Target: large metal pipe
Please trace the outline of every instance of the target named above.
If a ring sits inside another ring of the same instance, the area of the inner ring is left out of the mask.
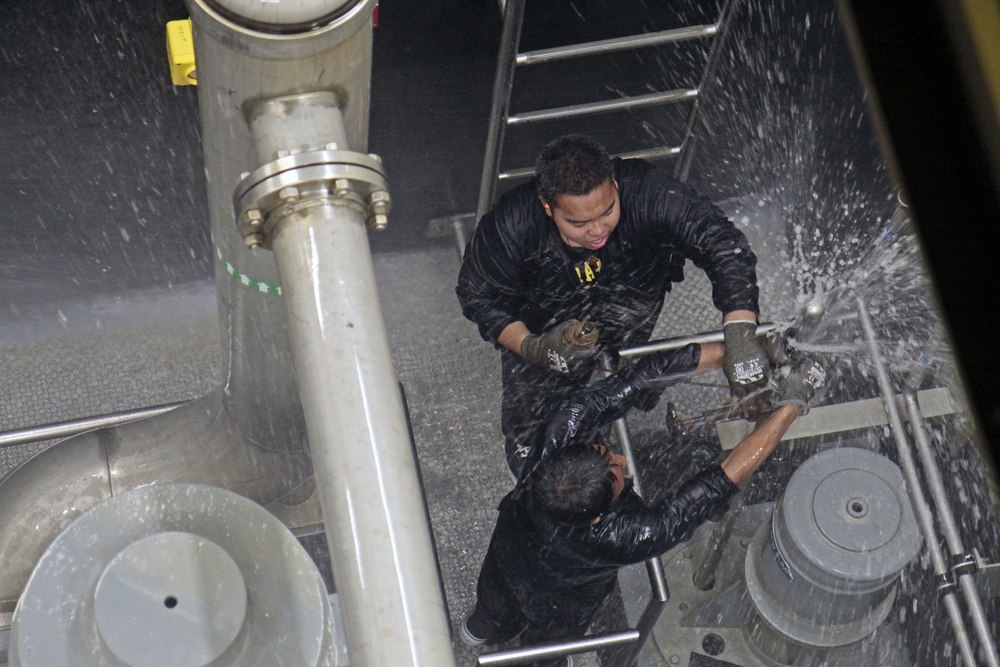
[[[248,109],[257,155],[263,164],[243,179],[234,196],[240,229],[248,244],[272,248],[283,286],[293,358],[302,399],[334,575],[342,605],[352,666],[452,664],[449,628],[406,417],[380,307],[365,223],[385,224],[389,200],[379,160],[350,150],[338,98],[330,92],[312,92],[261,100]]]
[[[0,581],[0,613],[12,610],[35,563],[55,536],[75,518],[102,500],[130,488],[158,482],[194,482],[230,488],[264,505],[279,501],[294,503],[306,497],[312,472],[307,453],[305,422],[294,373],[277,271],[270,253],[248,251],[232,223],[231,193],[243,174],[259,164],[245,110],[257,100],[306,91],[329,91],[338,96],[345,134],[353,146],[366,146],[371,55],[371,16],[375,0],[302,0],[261,3],[244,0],[188,0],[198,64],[197,75],[212,236],[216,248],[223,375],[219,390],[167,414],[67,440],[28,461],[0,484],[0,504],[11,519],[0,524],[0,548],[5,572]]]
[[[280,225],[273,244],[289,311],[293,354],[301,391],[334,572],[346,626],[352,665],[377,667],[384,665],[453,665],[449,628],[404,410],[391,359],[362,214],[347,206],[330,204],[311,208],[304,214],[295,214]]]

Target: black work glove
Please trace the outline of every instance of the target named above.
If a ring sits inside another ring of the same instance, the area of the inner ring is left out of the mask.
[[[723,365],[723,369],[729,383],[732,395],[738,399],[743,399],[749,394],[764,387],[767,383],[770,368],[767,355],[756,337],[756,323],[748,321],[731,321],[723,324],[725,351]]]
[[[827,371],[820,361],[813,357],[802,357],[792,366],[787,378],[776,381],[778,386],[774,400],[774,408],[789,404],[799,405],[802,409],[802,414],[807,413],[809,404],[826,384],[827,376]]]
[[[522,358],[532,364],[562,375],[577,375],[592,369],[594,359],[599,351],[597,344],[598,332],[596,327],[589,323],[576,320],[570,320],[559,324],[541,334],[531,334],[523,340],[520,351]]]

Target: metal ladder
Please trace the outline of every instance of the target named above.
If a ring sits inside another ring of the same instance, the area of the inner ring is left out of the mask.
[[[533,176],[533,167],[527,167],[500,171],[506,127],[544,121],[557,120],[680,102],[691,102],[682,141],[676,146],[657,146],[618,154],[625,158],[676,158],[674,176],[684,181],[694,153],[694,128],[698,115],[700,91],[717,67],[730,18],[739,0],[725,0],[721,5],[717,22],[706,25],[696,25],[655,32],[518,53],[526,0],[502,0],[502,31],[492,98],[492,104],[477,208],[473,222],[477,222],[493,206],[499,181]],[[707,38],[713,38],[697,88],[685,88],[527,112],[509,116],[510,100],[516,67],[547,63],[556,61]],[[466,244],[464,223],[470,216],[455,216],[452,220],[460,255]]]

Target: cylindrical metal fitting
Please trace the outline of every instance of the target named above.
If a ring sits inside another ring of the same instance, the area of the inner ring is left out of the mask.
[[[810,458],[795,471],[769,522],[760,525],[748,549],[745,564],[746,584],[758,618],[749,625],[748,632],[760,619],[793,644],[824,648],[847,645],[870,635],[888,614],[895,597],[895,583],[902,570],[917,554],[921,541],[901,472],[892,461],[869,451],[856,448],[839,448],[824,451]],[[758,649],[779,657],[766,647],[757,645]]]
[[[324,583],[314,563],[291,532],[260,505],[225,489],[191,484],[153,484],[109,498],[75,520],[47,549],[34,571],[15,612],[11,630],[10,663],[12,667],[126,666],[135,667],[236,667],[266,663],[316,667],[336,667],[333,615]]]

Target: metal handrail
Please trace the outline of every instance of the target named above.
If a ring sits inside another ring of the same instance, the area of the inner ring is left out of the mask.
[[[572,654],[588,652],[608,648],[618,648],[632,645],[639,640],[640,632],[636,630],[629,630],[605,635],[593,636],[580,639],[554,642],[493,653],[481,654],[478,658],[478,664],[483,666],[498,667],[512,665],[519,665],[534,661],[564,657]]]
[[[722,49],[729,31],[730,20],[734,12],[739,0],[727,0],[720,11],[719,18],[716,24],[717,36],[713,41],[706,61],[706,65],[698,85],[698,90],[704,90],[714,73],[721,59]],[[693,145],[694,127],[699,116],[700,102],[700,96],[694,100],[690,111],[681,143],[682,153],[680,159],[676,162],[673,176],[679,180],[686,181],[694,153]]]
[[[556,120],[644,107],[683,101],[697,97],[698,89],[677,89],[634,96],[629,96],[594,102],[584,103],[527,112],[511,116],[507,120],[508,125],[517,125],[542,121]]]
[[[527,65],[540,64],[578,57],[610,53],[624,50],[647,47],[714,36],[719,28],[716,24],[685,27],[650,33],[569,45],[520,53],[516,57],[516,65]]]
[[[631,159],[635,158],[648,159],[670,158],[675,157],[681,153],[681,149],[679,146],[671,147],[664,146],[621,153],[614,155],[623,159]],[[498,181],[528,177],[534,175],[534,167],[524,167],[505,171],[500,173],[498,177]]]
[[[97,416],[31,427],[0,434],[0,448],[73,436],[96,429],[110,427],[168,412],[184,404],[184,401],[157,406],[113,413]]]

